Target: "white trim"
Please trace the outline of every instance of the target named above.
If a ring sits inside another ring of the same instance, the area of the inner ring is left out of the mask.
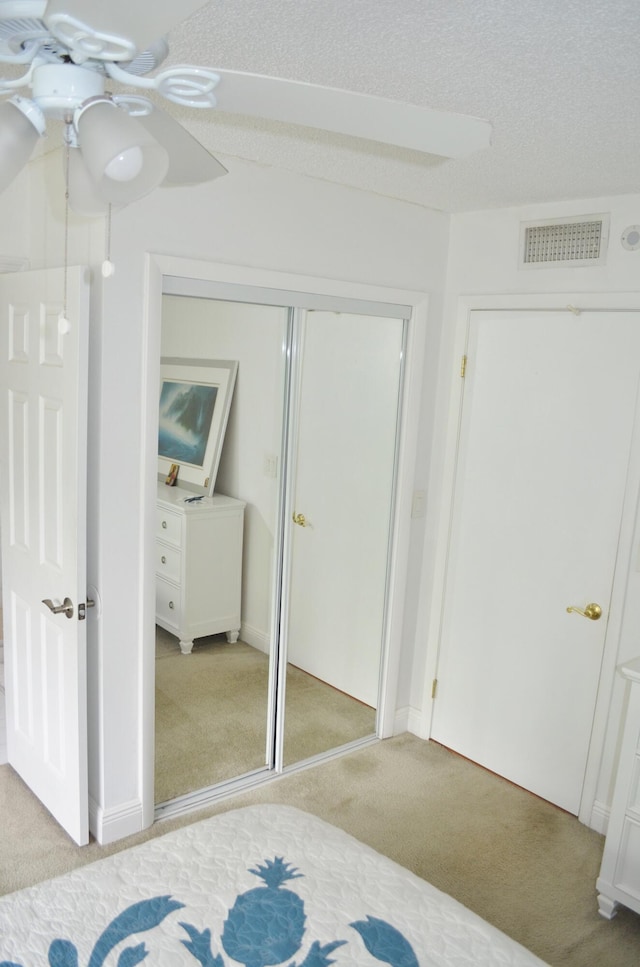
[[[418,735],[418,730],[421,724],[421,710],[409,705],[398,709],[395,714],[393,732],[394,736],[408,732],[414,735]]]
[[[123,838],[139,832],[144,828],[142,803],[138,800],[133,800],[110,810],[101,808],[90,796],[89,805],[91,828],[99,845],[107,845]]]
[[[471,314],[474,310],[509,311],[612,311],[640,311],[640,292],[599,293],[567,292],[550,294],[472,295],[461,296],[457,301],[456,323],[452,344],[443,347],[443,380],[449,380],[449,385],[443,382],[441,394],[448,392],[448,408],[443,433],[445,437],[444,462],[441,474],[441,505],[431,509],[432,520],[439,522],[432,528],[437,532],[431,601],[433,605],[427,619],[423,613],[418,615],[417,640],[421,639],[421,630],[426,625],[427,653],[423,686],[422,710],[415,734],[425,739],[430,737],[433,708],[432,683],[437,673],[443,607],[453,508],[453,500],[464,383],[458,374],[460,359],[466,350]],[[604,747],[607,721],[615,672],[625,590],[628,573],[628,563],[631,553],[636,502],[627,483],[623,512],[621,535],[612,593],[616,617],[610,620],[604,647],[602,667],[578,819],[588,825],[602,821],[594,800]],[[640,428],[636,423],[628,478],[640,479]]]
[[[610,808],[601,802],[596,800],[593,805],[590,817],[587,825],[594,830],[602,835],[606,835],[608,827],[610,815]]]
[[[267,655],[270,655],[270,636],[268,632],[258,628],[247,622],[242,622],[240,634],[240,639],[247,644]]]
[[[416,452],[428,298],[426,293],[315,277],[301,276],[244,266],[187,259],[164,254],[146,253],[145,288],[143,402],[141,416],[143,446],[140,501],[142,506],[140,539],[143,550],[141,582],[144,604],[141,615],[142,664],[141,673],[141,754],[142,798],[145,827],[153,822],[154,802],[154,713],[153,676],[150,666],[154,660],[155,646],[151,582],[144,575],[153,575],[153,517],[157,441],[150,429],[154,424],[157,407],[156,391],[160,361],[160,321],[163,278],[169,276],[225,285],[247,286],[247,302],[257,287],[286,292],[309,293],[314,296],[410,307],[410,313],[403,404],[403,419],[399,448],[394,540],[391,555],[391,571],[387,631],[388,645],[385,656],[378,728],[382,738],[394,734],[395,705],[399,675],[410,531],[411,506]]]
[[[395,515],[392,524],[392,544],[390,554],[385,638],[381,674],[382,684],[378,714],[378,734],[382,739],[396,734],[395,721],[400,662],[400,651],[405,615],[405,604],[412,519],[411,512],[415,482],[415,466],[417,450],[428,310],[427,299],[424,295],[421,302],[413,306],[411,318],[407,324],[406,354],[397,459],[397,474],[395,484]]]
[[[614,570],[609,616],[607,624],[601,669],[596,700],[591,737],[579,812],[579,820],[590,826],[594,813],[599,775],[604,749],[619,651],[629,573],[633,565],[634,525],[638,507],[638,487],[640,480],[640,401],[637,396],[628,468],[626,477],[618,544]]]
[[[25,257],[17,257],[5,255],[0,255],[0,273],[11,273],[25,271],[30,268],[30,260]]]

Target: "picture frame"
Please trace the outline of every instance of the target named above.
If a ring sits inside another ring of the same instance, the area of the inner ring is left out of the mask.
[[[238,362],[234,360],[213,360],[176,357],[162,357],[160,368],[158,446],[158,480],[166,481],[174,471],[174,465],[178,466],[178,486],[200,494],[211,495],[214,490],[238,369]]]

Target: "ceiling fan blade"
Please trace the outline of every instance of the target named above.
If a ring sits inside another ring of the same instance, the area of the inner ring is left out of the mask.
[[[169,153],[169,169],[161,185],[166,186],[193,185],[212,180],[227,173],[227,169],[219,162],[171,116],[156,108],[150,114],[136,118],[146,129]]]
[[[489,146],[492,128],[489,122],[477,118],[440,111],[388,99],[300,82],[215,68],[215,72],[221,77],[215,91],[218,110],[297,124],[380,142],[448,158],[458,158]]]
[[[207,0],[154,0],[150,3],[133,0],[48,0],[43,19],[52,33],[72,48],[95,58],[127,60],[144,50],[203,5]]]

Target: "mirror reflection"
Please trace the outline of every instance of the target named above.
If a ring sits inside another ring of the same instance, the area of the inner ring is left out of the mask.
[[[287,766],[375,733],[392,499],[402,335],[402,321],[322,312],[303,312],[294,324],[296,352],[291,352],[289,308],[166,294],[163,298],[161,355],[163,359],[201,361],[204,368],[213,361],[237,361],[237,374],[212,495],[195,492],[180,465],[174,487],[159,479],[156,544],[156,804],[274,765],[274,726],[277,703],[284,701],[284,762]],[[293,504],[306,525],[285,521],[291,566],[280,576],[281,507]],[[287,648],[286,687],[277,682],[276,648]],[[288,495],[281,480],[284,460],[290,460]],[[279,622],[280,588],[288,604]]]

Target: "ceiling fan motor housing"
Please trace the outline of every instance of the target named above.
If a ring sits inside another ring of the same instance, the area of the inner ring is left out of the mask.
[[[90,98],[104,95],[104,78],[102,74],[92,70],[70,64],[44,64],[34,70],[32,85],[33,98],[48,117],[61,120],[68,118],[80,104]]]

